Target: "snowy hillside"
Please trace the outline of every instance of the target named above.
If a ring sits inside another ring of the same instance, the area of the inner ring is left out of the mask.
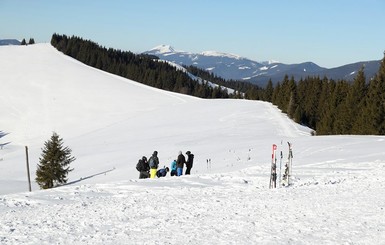
[[[48,44],[0,47],[0,80],[2,91],[0,99],[0,131],[10,133],[0,139],[12,142],[0,151],[0,244],[381,244],[385,239],[385,190],[385,137],[369,136],[343,136],[311,137],[308,129],[294,123],[269,103],[243,100],[206,100],[159,90],[88,67],[60,53]],[[28,188],[25,163],[24,146],[29,146],[32,180],[44,142],[51,136],[53,130],[59,134],[77,159],[71,165],[75,170],[70,173],[68,186],[42,191],[33,183],[33,192],[27,192]],[[180,150],[189,150],[196,156],[191,176],[139,180],[135,166],[141,155],[149,156],[154,150],[158,151],[161,164],[168,166]],[[283,159],[277,158],[280,174],[288,156],[287,140],[293,143],[293,165],[292,186],[269,189],[272,144],[278,144],[278,152],[283,150]]]

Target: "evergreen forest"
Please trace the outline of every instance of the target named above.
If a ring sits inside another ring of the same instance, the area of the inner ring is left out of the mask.
[[[351,134],[366,135],[385,135],[385,56],[382,61],[376,76],[367,82],[363,69],[358,72],[354,81],[335,80],[324,77],[307,77],[297,81],[286,75],[281,82],[274,84],[270,80],[265,88],[249,83],[241,81],[226,80],[206,71],[193,66],[184,67],[193,75],[221,86],[214,88],[205,82],[201,83],[191,78],[184,72],[165,62],[159,61],[157,57],[136,54],[129,52],[103,47],[94,42],[77,37],[54,34],[50,43],[60,51],[90,66],[155,87],[162,89],[204,98],[234,98],[269,101],[274,104],[296,122],[314,129],[314,134],[321,135]],[[231,88],[238,92],[230,95],[224,87]]]
[[[139,55],[131,52],[118,50],[110,48],[103,47],[92,41],[73,36],[69,37],[64,35],[52,34],[51,44],[57,49],[65,54],[70,56],[78,60],[83,63],[101,70],[127,78],[150,86],[165,90],[191,95],[203,98],[227,98],[232,97],[227,90],[220,87],[213,88],[206,83],[199,83],[190,77],[184,72],[166,62],[160,61],[155,57],[147,55]]]

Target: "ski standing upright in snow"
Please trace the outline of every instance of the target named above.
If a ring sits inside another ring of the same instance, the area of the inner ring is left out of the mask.
[[[282,146],[282,139],[281,141],[280,156],[280,161],[279,176],[279,184],[283,183],[282,182],[282,177],[281,179],[282,173],[282,161],[283,157]]]
[[[277,162],[276,155],[277,145],[273,144],[272,151],[272,159],[271,170],[270,183],[269,188],[276,188],[276,181],[277,177],[276,168],[276,160]]]
[[[289,149],[288,156],[288,160],[285,166],[285,172],[283,176],[283,180],[282,185],[285,186],[289,186],[290,184],[290,178],[292,174],[292,162],[293,156],[292,147],[292,143],[288,142],[287,141]]]

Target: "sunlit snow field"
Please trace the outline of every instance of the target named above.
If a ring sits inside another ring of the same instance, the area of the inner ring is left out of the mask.
[[[10,133],[0,139],[0,143],[12,141],[0,151],[0,244],[385,244],[385,136],[310,136],[310,129],[294,123],[270,103],[244,100],[207,100],[159,90],[91,68],[64,55],[48,44],[38,44],[27,46],[0,46],[0,131]],[[55,131],[60,135],[77,160],[70,165],[75,169],[69,175],[68,185],[49,190],[40,190],[34,181],[36,168],[44,143]],[[189,150],[196,156],[191,176],[139,180],[135,166],[139,158],[151,155],[154,150],[159,151],[160,166],[169,166],[180,149],[183,153]],[[293,144],[292,186],[269,189],[272,144],[278,144],[278,153],[283,150],[283,159],[277,158],[278,173],[282,172],[288,156],[287,141]],[[28,146],[33,192],[28,192],[25,146]]]

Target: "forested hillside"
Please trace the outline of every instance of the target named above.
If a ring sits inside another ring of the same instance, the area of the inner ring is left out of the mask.
[[[130,79],[147,85],[166,90],[195,96],[205,98],[227,98],[232,95],[228,94],[227,90],[219,87],[214,88],[205,84],[200,84],[192,79],[184,72],[179,70],[165,62],[157,61],[155,57],[144,55],[138,55],[131,52],[123,51],[110,48],[108,49],[97,44],[97,43],[74,36],[70,37],[64,35],[52,34],[51,44],[60,51],[90,66]]]
[[[252,100],[268,100],[265,96],[265,89],[262,88],[255,84],[248,82],[233,80],[227,80],[223,78],[219,77],[214,74],[199,68],[195,66],[186,66],[185,68],[192,74],[196,76],[224,87],[228,87],[233,89],[244,94],[244,96],[242,96],[238,93],[234,95],[234,98],[244,98]]]
[[[378,73],[374,78],[367,83],[363,68],[359,71],[353,83],[342,80],[335,81],[326,77],[309,77],[296,81],[292,78],[285,76],[282,81],[274,85],[270,79],[265,89],[246,82],[226,80],[204,70],[191,66],[185,68],[192,74],[220,85],[220,87],[214,88],[206,83],[202,84],[194,80],[183,71],[179,70],[165,62],[159,61],[156,56],[140,55],[129,52],[103,47],[94,42],[77,37],[54,34],[50,43],[60,51],[90,66],[155,87],[162,89],[204,98],[242,98],[269,101],[276,105],[285,113],[295,121],[314,129],[316,134],[320,135],[341,134],[360,134],[385,135],[385,57],[382,61]],[[243,93],[228,94],[227,89],[222,89],[221,85]]]
[[[381,63],[378,73],[371,81],[365,83],[365,75],[362,68],[358,73],[353,83],[349,83],[343,80],[335,81],[327,78],[309,77],[296,82],[286,76],[283,81],[274,87],[271,101],[275,104],[297,122],[308,126],[316,130],[318,135],[342,134],[356,134],[385,135],[385,57]]]

